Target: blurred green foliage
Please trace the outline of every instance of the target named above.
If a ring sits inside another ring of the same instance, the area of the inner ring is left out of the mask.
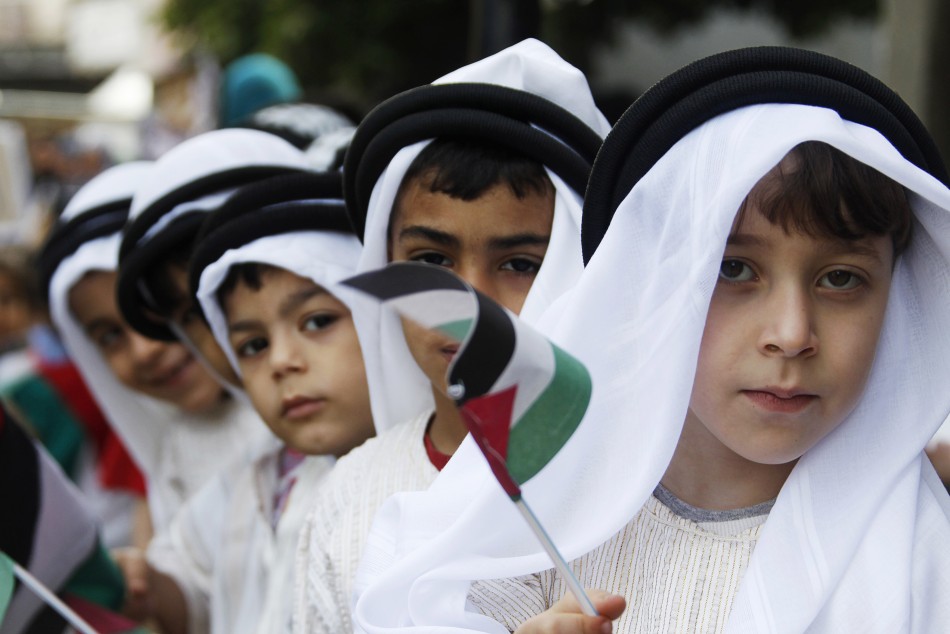
[[[166,28],[193,44],[204,46],[225,63],[247,52],[268,52],[288,62],[298,73],[304,86],[320,86],[323,91],[337,94],[367,106],[402,90],[426,83],[468,62],[477,49],[469,44],[479,38],[469,17],[493,0],[168,0],[162,19]],[[540,7],[542,18],[538,35],[581,69],[587,71],[592,50],[614,40],[624,19],[642,19],[666,31],[698,21],[715,9],[755,10],[775,17],[794,36],[817,34],[839,17],[873,18],[878,12],[878,0],[494,0],[494,5],[510,3]]]

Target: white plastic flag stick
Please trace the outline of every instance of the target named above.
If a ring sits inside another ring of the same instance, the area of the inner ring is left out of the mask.
[[[74,628],[81,634],[100,634],[91,627],[86,621],[64,603],[41,582],[25,569],[15,562],[13,562],[14,573],[19,580],[55,610]]]
[[[598,613],[590,599],[540,523],[531,509],[527,505],[522,497],[513,500],[516,506],[529,526],[536,535],[557,569],[566,582],[570,591],[578,602],[583,613],[590,616],[597,616]]]

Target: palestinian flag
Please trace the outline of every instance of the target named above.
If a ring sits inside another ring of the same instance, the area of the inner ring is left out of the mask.
[[[454,399],[472,435],[487,459],[497,479],[512,499],[520,499],[520,486],[540,471],[558,452],[578,426],[589,404],[592,386],[590,376],[583,365],[502,307],[477,291],[446,269],[421,263],[403,262],[346,280],[345,284],[371,295],[403,316],[427,328],[439,330],[460,342],[460,347],[448,369],[448,395]]]
[[[69,620],[60,606],[53,604],[43,593],[77,602],[73,611],[90,622],[104,613],[121,607],[125,590],[121,573],[99,544],[95,520],[85,508],[78,492],[52,458],[26,434],[25,430],[0,405],[0,489],[4,494],[4,515],[0,525],[0,632],[25,633],[62,631]],[[123,622],[122,629],[111,629],[114,620],[99,622],[95,628],[100,634],[130,631],[136,624]]]
[[[14,575],[14,563],[6,554],[0,551],[0,624],[2,624],[8,607],[12,597],[15,582]]]

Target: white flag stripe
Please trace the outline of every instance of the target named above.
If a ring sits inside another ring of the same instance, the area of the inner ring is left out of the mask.
[[[427,328],[436,328],[444,324],[474,318],[476,311],[476,300],[468,291],[439,289],[410,294],[390,300],[385,304],[394,309],[400,314]]]

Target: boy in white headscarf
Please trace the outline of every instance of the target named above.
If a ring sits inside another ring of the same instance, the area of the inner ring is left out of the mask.
[[[199,234],[190,269],[190,283],[219,345],[241,379],[250,401],[277,439],[254,447],[250,458],[228,468],[183,509],[170,529],[170,538],[152,549],[150,577],[171,580],[173,593],[159,586],[152,598],[156,616],[196,631],[207,629],[219,633],[285,632],[290,626],[293,568],[298,533],[311,498],[337,458],[374,433],[360,349],[347,305],[337,298],[336,282],[353,274],[360,249],[343,208],[339,174],[303,173],[273,177],[238,189],[222,207],[208,215]]]
[[[561,295],[581,273],[578,214],[590,165],[608,125],[594,104],[585,77],[540,42],[529,40],[382,104],[361,123],[343,166],[348,208],[365,243],[359,270],[372,270],[392,261],[413,260],[450,268],[482,292],[529,320]],[[378,436],[339,462],[302,533],[296,601],[295,632],[338,632],[351,630],[350,605],[357,568],[377,509],[393,493],[425,489],[442,469],[467,433],[454,405],[439,389],[456,344],[399,322],[395,315],[368,304],[353,312],[364,348]]]
[[[119,245],[133,195],[151,173],[152,163],[134,162],[110,168],[85,185],[68,204],[43,249],[38,262],[47,292],[51,317],[69,353],[106,416],[145,475],[148,487],[148,504],[154,532],[163,532],[180,506],[224,466],[241,454],[251,428],[249,419],[232,417],[232,403],[222,387],[182,343],[151,340],[132,329],[121,316],[115,298]]]
[[[547,564],[540,549],[504,508],[508,501],[489,489],[446,513],[433,542],[406,556],[377,587],[365,613],[369,632],[409,624],[491,632],[509,631],[546,609],[519,632],[604,632],[627,601],[615,631],[836,632],[942,631],[950,620],[946,581],[950,501],[922,450],[950,409],[950,360],[942,337],[950,304],[950,193],[942,161],[922,125],[897,96],[868,75],[835,59],[792,49],[747,49],[703,60],[659,83],[634,106],[608,137],[591,179],[585,210],[585,253],[590,260],[569,307],[548,332],[585,362],[593,377],[594,393],[586,418],[565,448],[523,491],[583,583],[621,596],[596,596],[603,617],[582,617]]]

